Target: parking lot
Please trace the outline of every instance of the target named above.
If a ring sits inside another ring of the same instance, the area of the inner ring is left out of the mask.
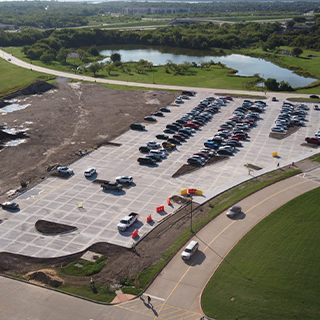
[[[154,225],[166,215],[177,209],[179,205],[167,206],[166,199],[186,188],[195,188],[203,191],[203,197],[194,196],[194,202],[203,203],[212,191],[224,185],[229,184],[244,176],[248,176],[248,171],[244,164],[249,163],[261,168],[276,168],[278,163],[282,164],[293,161],[301,155],[314,153],[315,149],[301,145],[307,136],[312,137],[319,127],[320,111],[314,110],[311,105],[304,126],[290,136],[280,140],[269,138],[270,129],[279,113],[283,101],[272,102],[271,97],[266,100],[267,106],[256,126],[249,133],[249,137],[228,160],[205,166],[191,173],[174,178],[171,177],[182,165],[187,163],[188,157],[202,148],[205,141],[216,133],[221,123],[231,117],[234,109],[242,103],[243,99],[235,99],[221,108],[220,112],[214,115],[212,120],[195,133],[193,137],[184,142],[164,160],[155,166],[138,165],[137,159],[141,154],[138,149],[148,141],[157,141],[155,135],[161,133],[167,124],[172,122],[190,110],[208,96],[213,96],[214,92],[202,92],[181,104],[169,107],[172,113],[166,113],[164,117],[158,117],[156,123],[148,123],[144,132],[130,130],[112,141],[120,146],[106,145],[70,165],[75,174],[68,179],[50,177],[17,198],[20,208],[19,212],[0,211],[0,218],[3,222],[0,229],[0,250],[36,257],[56,257],[81,251],[96,242],[107,242],[127,247],[131,246],[133,242],[131,234],[134,229],[138,229],[139,237],[152,229]],[[83,172],[89,167],[96,167],[98,174],[97,178],[113,181],[120,175],[133,175],[134,184],[129,188],[124,188],[122,192],[103,191],[99,184],[91,183],[93,179],[85,178]],[[45,236],[35,230],[34,223],[40,219],[75,226],[77,231],[56,236]],[[116,226],[120,219],[131,212],[137,212],[141,217],[127,232],[119,232]],[[165,212],[156,213],[156,207],[163,205]],[[147,223],[146,219],[151,213],[154,223]],[[278,158],[272,157],[272,152],[278,152]]]

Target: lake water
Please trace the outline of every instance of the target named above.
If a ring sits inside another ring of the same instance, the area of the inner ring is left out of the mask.
[[[165,65],[169,59],[174,63],[179,64],[185,62],[194,62],[199,65],[202,62],[214,61],[215,63],[220,62],[231,68],[238,70],[237,75],[244,76],[252,76],[258,73],[263,79],[274,78],[280,83],[282,81],[288,82],[293,87],[300,87],[305,86],[317,80],[312,78],[306,78],[295,74],[291,71],[280,67],[268,61],[262,59],[250,57],[238,54],[233,54],[225,56],[214,56],[208,55],[208,51],[204,52],[204,51],[174,49],[174,52],[167,52],[163,49],[145,48],[141,49],[133,48],[113,48],[100,51],[100,55],[110,56],[111,54],[116,52],[120,54],[122,62],[137,61],[141,59],[152,62],[155,66],[160,65]],[[103,61],[109,60],[108,58]]]

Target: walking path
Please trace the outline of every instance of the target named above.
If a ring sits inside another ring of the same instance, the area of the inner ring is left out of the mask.
[[[302,174],[277,183],[251,195],[238,203],[243,209],[243,213],[235,219],[230,219],[223,213],[210,223],[193,237],[200,243],[199,251],[190,262],[184,262],[180,257],[180,251],[171,261],[147,290],[143,297],[112,306],[99,304],[44,288],[4,277],[0,277],[0,307],[2,319],[22,319],[57,320],[61,319],[76,320],[102,320],[135,319],[139,320],[150,319],[201,319],[200,295],[204,286],[222,260],[238,241],[254,226],[265,217],[276,209],[292,199],[319,186],[320,168],[306,174]],[[152,304],[148,303],[145,295],[150,295]]]

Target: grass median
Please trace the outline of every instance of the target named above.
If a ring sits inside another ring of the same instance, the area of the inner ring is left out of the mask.
[[[221,264],[207,285],[203,293],[201,302],[203,310],[207,316],[217,319],[303,319],[307,318],[316,319],[320,316],[318,297],[320,293],[320,275],[317,269],[320,258],[320,253],[319,249],[320,237],[319,229],[320,225],[319,215],[320,195],[320,187],[291,201],[274,212],[256,226],[238,243]]]

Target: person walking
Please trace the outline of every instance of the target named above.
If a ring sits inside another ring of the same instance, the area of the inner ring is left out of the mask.
[[[147,296],[148,304],[151,305],[152,305],[151,302],[151,297],[149,296]]]

